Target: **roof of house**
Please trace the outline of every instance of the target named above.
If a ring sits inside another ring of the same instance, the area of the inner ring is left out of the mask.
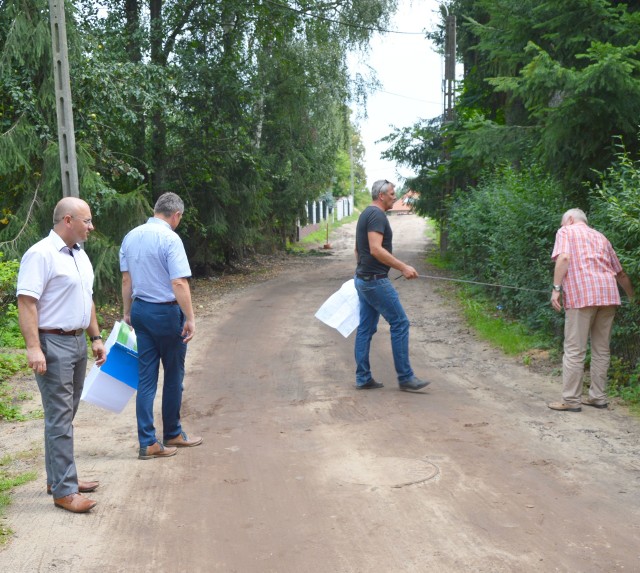
[[[396,201],[393,206],[390,210],[390,212],[403,213],[413,212],[413,206],[415,202],[419,197],[419,193],[410,190]]]

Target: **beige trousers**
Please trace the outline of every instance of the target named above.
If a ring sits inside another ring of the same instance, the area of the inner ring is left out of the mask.
[[[595,403],[607,403],[606,388],[607,376],[610,360],[610,352],[609,345],[611,330],[616,310],[616,306],[603,306],[565,310],[564,350],[563,365],[563,403],[575,407],[581,404],[583,385],[584,364],[589,338],[591,342],[591,364],[590,368],[591,382],[589,396]]]

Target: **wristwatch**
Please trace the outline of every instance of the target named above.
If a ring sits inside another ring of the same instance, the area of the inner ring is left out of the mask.
[[[96,335],[98,336],[90,336],[89,339],[92,343],[93,342],[97,340],[102,340],[102,336],[100,335]]]
[[[553,285],[553,290],[556,291],[561,292],[562,290],[562,286],[560,285]]]

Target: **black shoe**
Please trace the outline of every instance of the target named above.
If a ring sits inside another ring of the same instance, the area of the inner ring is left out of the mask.
[[[591,406],[598,409],[604,409],[608,408],[609,404],[607,402],[603,403],[599,403],[593,402],[594,401],[590,398],[583,398],[582,400],[582,404],[585,405]]]
[[[414,376],[410,379],[405,381],[399,382],[399,389],[406,391],[416,391],[421,389],[429,385],[431,383],[428,381],[424,381]]]
[[[376,382],[373,378],[366,383],[362,385],[357,385],[356,383],[356,389],[376,389],[381,388],[384,386],[382,383]]]

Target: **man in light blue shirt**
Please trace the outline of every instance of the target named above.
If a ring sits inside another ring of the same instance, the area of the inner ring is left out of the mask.
[[[122,275],[123,320],[134,328],[137,340],[139,376],[136,404],[140,460],[173,456],[179,447],[193,447],[202,443],[202,437],[189,437],[182,429],[180,418],[187,344],[195,335],[195,321],[188,279],[191,272],[182,241],[175,232],[184,211],[184,203],[176,193],[164,193],[156,202],[153,215],[146,223],[135,228],[125,236],[120,251],[120,267]],[[153,406],[157,390],[160,360],[164,371],[162,406],[163,430],[163,442],[158,441],[154,425]]]

